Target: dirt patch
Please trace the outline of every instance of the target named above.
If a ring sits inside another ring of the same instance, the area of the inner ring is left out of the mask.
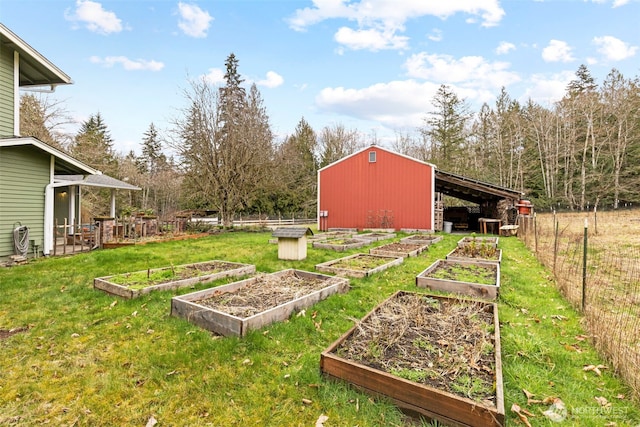
[[[16,334],[24,332],[28,330],[30,328],[26,327],[17,327],[19,328],[8,329],[10,330],[0,328],[0,340],[6,339]]]
[[[359,323],[354,331],[335,351],[338,356],[403,378],[481,402],[486,405],[496,406],[496,397],[494,388],[495,376],[494,318],[490,305],[477,301],[434,298],[426,295],[412,294],[401,294],[383,304],[363,321]]]
[[[292,271],[288,274],[275,277],[270,275],[258,275],[255,280],[243,287],[232,292],[219,292],[208,298],[192,302],[242,318],[249,317],[321,289],[326,288],[329,284],[325,278],[304,277]]]

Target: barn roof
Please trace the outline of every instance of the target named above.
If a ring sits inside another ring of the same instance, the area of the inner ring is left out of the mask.
[[[274,230],[272,237],[285,238],[299,238],[303,237],[307,235],[313,235],[313,231],[309,228],[291,227],[281,227]]]
[[[325,169],[332,167],[337,164],[341,163],[350,158],[358,155],[363,152],[370,151],[374,149],[384,151],[400,157],[402,157],[410,161],[416,162],[422,164],[435,168],[435,165],[415,158],[404,154],[399,153],[381,146],[375,145],[370,145],[338,160],[325,166],[319,170],[319,172]]]
[[[518,200],[524,195],[521,192],[511,189],[469,178],[440,170],[436,170],[435,181],[435,187],[436,191],[460,199],[479,204],[485,201],[497,201],[504,199]]]
[[[319,172],[325,169],[329,168],[363,152],[369,151],[373,149],[380,150],[405,158],[409,160],[430,166],[435,169],[435,191],[463,200],[478,204],[485,202],[496,202],[503,199],[517,200],[523,197],[523,193],[515,190],[470,178],[440,170],[434,164],[427,162],[399,153],[393,151],[377,145],[371,145],[351,154],[320,169]]]

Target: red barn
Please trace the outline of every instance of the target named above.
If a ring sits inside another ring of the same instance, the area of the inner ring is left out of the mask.
[[[436,166],[377,146],[370,146],[318,170],[318,224],[320,231],[332,228],[380,229],[407,229],[434,230],[434,202]]]

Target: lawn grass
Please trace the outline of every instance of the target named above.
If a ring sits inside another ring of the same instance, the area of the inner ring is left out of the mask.
[[[257,271],[272,272],[290,268],[313,271],[316,264],[359,252],[355,249],[341,253],[309,247],[306,261],[278,261],[276,245],[268,243],[271,233],[234,232],[193,240],[159,243],[33,261],[26,265],[0,270],[0,330],[29,326],[27,330],[0,341],[0,425],[145,425],[152,415],[160,425],[187,426],[311,426],[323,414],[329,417],[324,426],[382,426],[407,425],[407,419],[389,402],[363,394],[342,383],[323,379],[319,369],[320,353],[378,304],[398,290],[428,292],[415,286],[415,276],[452,250],[461,236],[450,234],[417,257],[405,259],[404,263],[367,278],[351,279],[350,293],[336,294],[284,322],[277,323],[241,338],[216,336],[170,314],[171,296],[239,280],[232,278],[179,290],[156,292],[129,301],[92,289],[93,278],[121,273],[217,259],[256,265]],[[533,425],[555,425],[542,414],[551,404],[528,404],[523,389],[535,395],[534,399],[561,398],[568,410],[567,425],[602,426],[614,421],[619,426],[640,426],[640,409],[627,397],[631,394],[611,370],[602,369],[602,376],[583,369],[585,365],[605,365],[584,337],[580,316],[560,297],[548,273],[516,238],[500,238],[500,247],[503,251],[499,305],[505,397],[508,425],[520,423],[510,408],[515,403],[536,415],[529,418]],[[605,397],[611,406],[600,406],[595,397]]]

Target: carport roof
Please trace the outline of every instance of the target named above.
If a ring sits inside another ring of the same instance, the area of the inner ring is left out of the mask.
[[[469,178],[459,175],[439,170],[437,170],[435,176],[435,191],[460,199],[474,203],[479,204],[487,201],[496,202],[503,199],[519,200],[524,195],[521,192],[511,189]]]

